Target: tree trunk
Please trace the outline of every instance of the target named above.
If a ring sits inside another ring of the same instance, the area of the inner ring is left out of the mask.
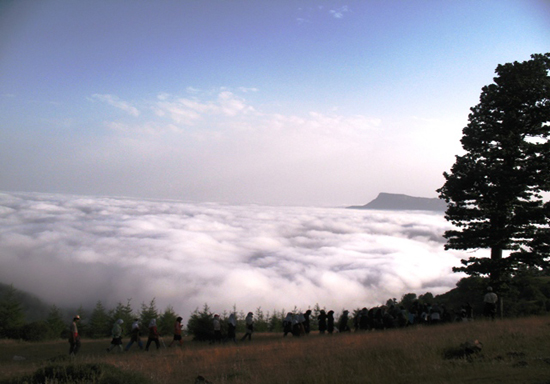
[[[492,247],[491,250],[491,263],[492,265],[490,275],[490,281],[494,289],[498,289],[498,285],[500,284],[502,268],[501,261],[503,252],[502,248],[498,247]]]

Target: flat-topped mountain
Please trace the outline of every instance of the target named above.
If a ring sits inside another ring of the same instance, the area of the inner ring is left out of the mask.
[[[421,210],[443,212],[446,210],[446,202],[438,198],[429,198],[415,197],[402,194],[380,193],[377,198],[365,205],[361,206],[351,206],[346,208],[353,209],[362,209],[385,210]]]

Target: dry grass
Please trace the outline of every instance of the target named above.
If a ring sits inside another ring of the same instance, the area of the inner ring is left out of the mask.
[[[146,353],[136,348],[125,354],[104,352],[110,340],[84,340],[77,361],[85,363],[94,362],[108,363],[128,371],[139,371],[157,383],[193,383],[198,374],[215,383],[408,383],[422,382],[433,383],[550,383],[550,317],[534,317],[492,322],[482,321],[427,327],[414,327],[398,330],[346,334],[322,335],[313,334],[302,338],[283,337],[279,334],[255,334],[252,341],[214,345],[186,341],[183,348],[175,347]],[[31,343],[11,341],[0,341],[1,379],[32,372],[47,364],[57,356],[67,354],[68,346],[67,342]],[[464,342],[479,339],[483,344],[483,352],[472,359],[443,359],[443,352]],[[14,355],[26,357],[25,361],[12,361]]]

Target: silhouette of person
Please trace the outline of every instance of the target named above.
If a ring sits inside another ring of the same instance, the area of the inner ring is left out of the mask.
[[[310,332],[310,320],[311,310],[308,309],[303,315],[304,316],[304,320],[303,324],[305,333],[307,336]]]
[[[320,334],[324,334],[326,332],[327,328],[327,316],[324,310],[320,310],[320,313],[318,317],[318,325]]]
[[[125,346],[125,351],[128,351],[131,346],[132,346],[134,342],[137,342],[140,349],[143,349],[143,344],[140,338],[140,330],[139,319],[135,318],[133,324],[132,322],[131,330],[130,339],[129,343]]]
[[[227,339],[236,342],[236,328],[237,324],[235,314],[231,313],[228,320],[228,328]]]
[[[149,324],[149,329],[148,342],[147,340],[145,351],[148,351],[151,343],[154,342],[158,351],[159,347],[160,349],[159,335],[156,323],[156,319],[152,319],[150,323]]]
[[[122,319],[118,319],[114,324],[111,332],[112,334],[112,340],[110,345],[107,349],[107,352],[111,352],[117,346],[121,353],[123,351],[122,342],[122,327],[123,321]]]
[[[487,289],[487,293],[484,296],[484,315],[491,318],[493,320],[495,319],[496,311],[496,304],[498,301],[498,296],[493,291],[492,287],[489,286]]]
[[[174,331],[173,339],[169,345],[170,348],[175,342],[178,342],[181,347],[183,345],[182,332],[182,326],[181,322],[183,318],[178,316],[175,323],[174,324]]]
[[[348,325],[349,316],[348,318],[349,311],[345,310],[344,310],[339,320],[339,323],[338,328],[339,332],[348,332],[350,331],[350,327]]]
[[[253,313],[249,312],[246,317],[245,321],[246,331],[245,335],[241,338],[241,341],[244,341],[247,337],[250,342],[254,327],[253,317]]]
[[[327,315],[327,330],[329,334],[332,334],[334,331],[334,311],[330,310]]]
[[[69,337],[69,341],[70,345],[69,355],[74,356],[77,354],[80,348],[81,344],[80,340],[80,336],[78,332],[77,322],[80,320],[80,316],[76,315],[73,319],[73,321],[70,327]]]

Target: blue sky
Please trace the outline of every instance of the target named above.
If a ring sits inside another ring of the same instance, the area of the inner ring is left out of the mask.
[[[331,206],[367,203],[381,191],[433,197],[460,150],[459,140],[470,109],[478,102],[481,87],[492,82],[497,64],[528,59],[530,54],[550,51],[550,4],[546,1],[99,1],[22,1],[1,1],[0,7],[0,190],[128,196],[217,202]]]

